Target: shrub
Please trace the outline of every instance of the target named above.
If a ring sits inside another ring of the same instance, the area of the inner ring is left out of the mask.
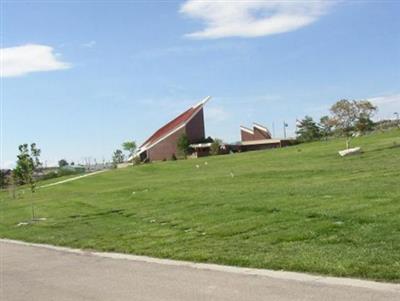
[[[220,149],[222,142],[222,140],[217,138],[215,138],[210,147],[210,154],[213,155],[218,155],[220,153]]]
[[[51,172],[44,174],[41,178],[42,180],[46,180],[56,178],[61,176],[57,173],[59,172],[53,171],[51,171]]]
[[[182,134],[179,138],[177,142],[177,146],[179,153],[179,155],[185,158],[185,160],[189,152],[189,147],[190,143],[188,138],[186,134]]]

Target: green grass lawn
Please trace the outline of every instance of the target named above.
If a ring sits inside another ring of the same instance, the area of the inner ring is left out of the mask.
[[[56,186],[39,189],[34,197],[37,215],[48,219],[26,226],[17,226],[18,222],[30,220],[30,195],[27,191],[14,200],[2,192],[0,237],[89,249],[139,254],[160,257],[261,268],[290,270],[400,282],[400,129],[385,133],[376,134],[354,139],[353,146],[361,146],[364,151],[363,155],[342,158],[336,153],[346,145],[343,139],[305,144],[287,148],[182,161],[161,162],[107,172]]]

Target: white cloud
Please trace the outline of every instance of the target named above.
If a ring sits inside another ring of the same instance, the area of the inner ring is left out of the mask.
[[[387,119],[391,119],[395,118],[394,112],[400,113],[400,93],[397,94],[391,94],[380,96],[373,97],[366,99],[368,100],[378,107],[378,115],[374,118],[376,119],[380,119],[382,118]]]
[[[64,62],[59,61],[56,54],[54,54],[52,47],[44,45],[32,44],[28,44],[26,45],[0,49],[0,77],[15,77],[24,75],[33,72],[51,71],[56,70],[66,69],[70,67],[70,65]]]
[[[256,1],[232,1],[227,0],[221,1],[188,0],[180,8],[181,13],[191,18],[203,20],[206,24],[206,29],[185,35],[192,38],[207,39],[213,39],[227,37],[255,37],[282,33],[292,31],[308,25],[314,22],[327,12],[336,1],[332,0],[303,1],[299,0],[278,1],[274,0]]]
[[[369,98],[368,100],[375,104],[376,105],[392,104],[396,104],[400,106],[400,94],[390,94],[392,95],[387,95]]]
[[[87,48],[92,48],[96,45],[96,41],[92,40],[93,41],[90,41],[86,43],[82,44],[82,47]]]

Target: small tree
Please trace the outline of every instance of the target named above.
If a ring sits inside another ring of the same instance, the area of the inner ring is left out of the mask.
[[[65,167],[63,166],[68,166],[68,162],[64,159],[62,159],[58,161],[58,164],[60,168]]]
[[[12,172],[11,176],[9,180],[10,180],[9,185],[9,190],[10,194],[14,200],[16,197],[16,181],[15,172]]]
[[[364,134],[374,129],[374,123],[369,117],[365,116],[360,116],[358,120],[356,121],[355,126],[355,130],[362,134]]]
[[[180,155],[186,158],[189,152],[189,147],[190,143],[188,138],[186,134],[182,134],[179,138],[177,142],[177,147]]]
[[[357,130],[357,125],[361,120],[362,128],[370,120],[373,115],[377,110],[376,106],[372,105],[372,103],[368,101],[356,101],[354,100],[350,101],[346,99],[342,99],[333,105],[330,110],[333,116],[332,120],[335,128],[338,133],[346,137],[346,148],[348,149],[350,145],[350,140],[353,135],[355,130]]]
[[[297,137],[298,140],[302,142],[307,142],[317,140],[321,138],[321,133],[320,129],[314,120],[309,116],[305,116],[305,118],[299,122],[298,126],[298,130],[296,131]]]
[[[124,161],[125,156],[124,155],[122,151],[123,150],[116,149],[118,150],[114,151],[112,158],[113,167],[116,168],[118,164],[123,163]]]
[[[215,138],[211,144],[210,149],[210,154],[213,155],[218,155],[220,152],[220,148],[222,144],[222,140],[217,138]]]
[[[131,155],[132,157],[135,152],[136,148],[137,148],[136,143],[135,141],[127,141],[122,144],[123,151],[124,150],[129,152],[129,158]]]
[[[333,120],[328,116],[324,116],[320,118],[320,120],[319,124],[321,136],[326,139],[330,136],[332,135],[332,131],[334,124]]]
[[[10,170],[5,170],[1,169],[0,172],[0,188],[3,189],[7,188],[10,183],[9,184],[10,176]]]
[[[35,219],[35,215],[33,199],[33,194],[36,190],[36,182],[34,176],[34,172],[40,168],[41,164],[39,160],[41,150],[37,148],[35,143],[32,143],[29,150],[28,144],[23,144],[19,146],[19,153],[17,156],[17,162],[16,167],[14,171],[15,178],[19,184],[26,184],[30,185],[31,195],[32,221]]]

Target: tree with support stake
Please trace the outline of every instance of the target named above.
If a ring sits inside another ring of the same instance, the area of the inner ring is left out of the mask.
[[[333,105],[330,110],[333,116],[332,119],[332,123],[336,131],[346,137],[346,149],[350,149],[350,141],[356,131],[363,133],[371,128],[372,123],[371,118],[377,110],[377,107],[370,102],[366,100],[356,101],[354,100],[350,101],[346,99],[342,99]]]
[[[32,221],[35,221],[35,211],[34,204],[33,195],[36,190],[36,181],[34,177],[34,173],[41,165],[39,159],[41,150],[37,148],[36,144],[32,143],[29,148],[28,144],[23,144],[19,146],[19,153],[17,156],[17,163],[16,167],[14,171],[15,180],[20,184],[25,184],[29,185],[31,192],[31,201]]]

